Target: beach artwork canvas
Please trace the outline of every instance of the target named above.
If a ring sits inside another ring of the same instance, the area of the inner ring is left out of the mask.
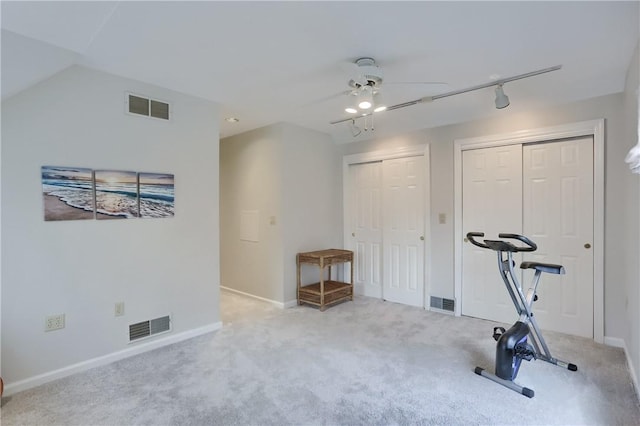
[[[175,200],[174,189],[174,174],[152,173],[139,173],[139,196],[140,218],[165,218],[174,216],[174,204]]]
[[[115,171],[98,170],[94,171],[95,181],[96,205],[96,219],[117,219],[134,218],[138,217],[138,190],[137,173],[129,171]]]
[[[73,220],[94,219],[93,174],[92,169],[68,167],[42,166],[41,171],[43,194],[44,216],[45,221]]]

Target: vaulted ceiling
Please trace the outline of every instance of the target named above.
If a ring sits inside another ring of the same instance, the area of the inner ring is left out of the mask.
[[[21,2],[2,1],[2,96],[4,100],[75,63],[210,100],[221,105],[221,138],[277,122],[288,122],[331,134],[339,142],[355,140],[346,124],[333,125],[329,122],[350,116],[343,111],[348,98],[343,94],[353,73],[347,64],[361,57],[373,57],[385,73],[381,91],[387,104],[396,104],[561,64],[561,70],[505,84],[504,88],[511,101],[510,110],[520,110],[575,101],[623,91],[631,58],[639,38],[639,2],[568,2],[365,2],[189,2],[185,1],[97,2]],[[375,132],[363,132],[357,139],[386,135],[502,114],[495,107],[492,87],[375,115]],[[390,84],[409,82],[447,82],[447,87],[422,84]],[[241,120],[234,125],[223,120],[231,115]]]

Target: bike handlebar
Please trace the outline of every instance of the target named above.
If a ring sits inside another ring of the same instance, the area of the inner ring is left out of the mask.
[[[499,251],[522,252],[529,252],[537,250],[537,245],[527,237],[517,234],[501,233],[497,236],[502,239],[515,239],[527,245],[524,247],[515,245],[509,241],[497,240],[485,240],[482,242],[475,240],[474,237],[484,237],[484,232],[467,232],[467,237],[472,244],[479,247]]]

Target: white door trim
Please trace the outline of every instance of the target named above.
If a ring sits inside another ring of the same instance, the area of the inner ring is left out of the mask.
[[[504,145],[533,143],[582,136],[592,136],[594,144],[594,286],[594,317],[594,340],[599,343],[604,343],[604,119],[600,119],[555,126],[472,138],[458,139],[454,141],[454,189],[455,193],[454,206],[454,278],[455,316],[461,316],[462,270],[462,158],[462,151],[469,149],[474,149]]]
[[[348,226],[351,212],[349,210],[350,203],[348,199],[349,193],[349,167],[350,165],[408,157],[417,156],[423,156],[424,166],[426,171],[424,174],[424,186],[425,190],[424,203],[424,234],[425,238],[424,255],[424,296],[423,307],[429,307],[427,301],[430,295],[431,257],[430,198],[430,177],[431,173],[430,162],[430,148],[428,143],[419,145],[390,150],[375,151],[357,154],[343,156],[343,244],[346,249],[352,250],[355,248],[347,246],[351,238],[351,231]]]

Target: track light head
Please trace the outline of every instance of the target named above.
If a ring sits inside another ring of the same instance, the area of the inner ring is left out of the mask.
[[[495,105],[497,109],[502,109],[507,107],[511,104],[507,95],[505,95],[503,88],[503,84],[500,84],[496,87],[495,92],[496,96],[495,101]]]
[[[355,123],[355,119],[352,119],[349,125],[350,130],[353,137],[357,137],[362,131]]]

